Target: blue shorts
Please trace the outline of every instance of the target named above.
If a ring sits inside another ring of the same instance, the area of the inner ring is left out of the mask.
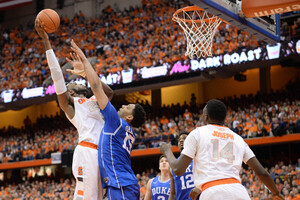
[[[107,194],[108,200],[139,200],[140,198],[140,188],[138,184],[133,184],[135,185],[122,186],[124,187],[117,188],[109,186],[107,188]]]

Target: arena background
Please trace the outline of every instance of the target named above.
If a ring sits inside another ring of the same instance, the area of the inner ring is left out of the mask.
[[[297,51],[293,57],[284,56],[270,64],[262,61],[256,61],[245,67],[237,65],[233,71],[227,68],[230,73],[221,74],[217,70],[217,75],[206,79],[194,75],[190,77],[179,76],[172,79],[156,83],[146,82],[138,82],[131,87],[112,85],[117,90],[112,103],[118,107],[122,103],[148,102],[150,106],[147,113],[151,119],[160,118],[164,115],[165,107],[179,103],[181,108],[192,108],[185,105],[190,105],[192,93],[195,95],[197,113],[201,113],[204,104],[210,99],[216,98],[223,99],[236,96],[246,108],[248,100],[253,103],[251,96],[258,93],[262,96],[268,97],[272,105],[296,102],[296,122],[299,123],[299,100],[300,88],[299,82],[300,74],[299,65],[300,42]],[[31,98],[7,103],[1,102],[0,122],[1,136],[0,146],[4,156],[9,153],[3,151],[4,142],[11,142],[26,132],[26,136],[37,134],[39,130],[43,130],[43,126],[37,125],[53,121],[61,121],[60,127],[72,127],[66,119],[63,113],[58,107],[55,95],[45,96],[46,97]],[[51,8],[57,11],[59,15],[71,19],[77,14],[82,12],[86,19],[99,17],[110,5],[113,9],[116,3],[119,10],[130,9],[129,6],[142,8],[148,1],[130,0],[53,0],[34,0],[23,5],[0,9],[0,31],[2,40],[4,32],[12,30],[21,25],[31,27],[37,14],[41,9]],[[72,149],[55,153],[50,156],[44,159],[35,159],[15,162],[1,160],[0,169],[0,185],[6,187],[10,184],[14,185],[18,183],[23,184],[27,181],[42,181],[48,178],[52,180],[72,179],[71,167]],[[246,138],[255,154],[265,167],[270,168],[283,161],[284,165],[296,164],[300,156],[300,132],[286,132],[281,136],[271,136],[255,138]],[[158,172],[158,165],[157,161],[160,154],[157,148],[144,145],[132,151],[132,166],[135,173],[151,173],[151,168]],[[300,33],[294,26],[294,21],[299,21],[300,12],[294,12],[287,15],[281,15],[281,23],[287,22],[291,31],[280,43],[284,44],[287,40],[297,42],[300,37]],[[5,58],[1,50],[0,70],[4,69]],[[282,91],[293,99],[282,99]],[[16,109],[16,105],[23,102],[24,106],[20,109]],[[175,1],[179,5],[183,5],[189,2]],[[1,87],[0,93],[10,88]],[[174,151],[178,154],[178,148],[174,147]],[[209,75],[216,72],[207,71]],[[286,89],[292,85],[293,90]],[[47,127],[47,131],[55,131]],[[152,7],[149,1],[147,6]],[[176,139],[170,142],[176,143]],[[2,47],[6,44],[1,43]]]

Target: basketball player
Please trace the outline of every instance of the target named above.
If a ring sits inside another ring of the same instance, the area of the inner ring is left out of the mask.
[[[195,196],[199,196],[201,192],[202,191],[194,186],[193,175],[193,161],[192,161],[187,168],[185,172],[182,176],[176,176],[172,169],[171,171],[170,180],[170,186],[171,190],[169,200],[191,200],[190,195],[191,197]],[[178,142],[178,146],[181,153],[184,147],[184,142],[189,133],[185,132],[184,132],[179,135]]]
[[[38,19],[35,23],[35,28],[40,37],[42,38],[46,53],[47,60],[54,83],[55,89],[57,95],[60,108],[64,111],[67,117],[76,128],[79,135],[79,143],[74,150],[72,167],[72,171],[76,181],[76,186],[74,194],[74,199],[87,199],[91,200],[98,199],[102,199],[102,189],[98,164],[98,155],[97,146],[100,136],[101,130],[104,125],[104,121],[95,97],[87,98],[89,92],[85,86],[75,83],[71,83],[66,86],[62,72],[47,35],[43,28],[43,23],[41,26]],[[76,73],[82,74],[80,67],[81,63],[75,60],[75,59],[72,55],[73,59],[72,64]],[[105,89],[107,95],[112,99],[113,92],[107,85],[103,84],[103,88]]]
[[[208,125],[196,128],[187,137],[184,143],[184,148],[179,158],[175,158],[171,150],[171,144],[161,143],[160,147],[160,151],[165,154],[175,174],[178,176],[182,175],[193,159],[193,173],[195,185],[201,187],[202,193],[200,197],[201,200],[224,200],[251,200],[246,190],[240,182],[239,170],[240,172],[242,161],[251,167],[259,178],[270,190],[273,194],[273,199],[283,199],[280,195],[273,180],[269,174],[259,162],[252,151],[242,138],[227,127],[222,126],[226,116],[226,107],[223,102],[216,100],[209,100],[203,110],[203,121],[207,123]]]
[[[163,155],[162,155],[159,160],[159,168],[161,173],[160,176],[156,176],[156,177],[149,180],[146,187],[146,192],[144,200],[165,200],[169,199],[170,191],[170,167],[167,158]]]
[[[138,104],[123,105],[118,112],[116,110],[109,100],[103,89],[103,85],[82,51],[72,39],[71,43],[72,47],[71,48],[80,58],[84,66],[85,71],[92,90],[97,100],[103,115],[105,119],[105,123],[99,141],[99,154],[98,154],[102,185],[107,188],[107,197],[111,200],[139,200],[140,196],[140,189],[135,175],[131,167],[131,161],[130,154],[136,137],[132,127],[140,127],[145,122],[146,114],[142,106]]]

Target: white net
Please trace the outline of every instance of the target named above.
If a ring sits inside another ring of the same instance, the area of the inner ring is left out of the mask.
[[[181,26],[184,31],[186,38],[187,47],[186,51],[185,56],[187,56],[191,59],[195,56],[199,57],[197,58],[203,57],[212,56],[212,48],[214,37],[218,27],[222,21],[219,17],[208,14],[206,11],[199,8],[195,6],[191,6],[180,10],[180,12],[176,12],[173,17],[173,20],[177,22]]]

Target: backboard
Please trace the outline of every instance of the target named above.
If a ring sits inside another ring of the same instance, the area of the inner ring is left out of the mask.
[[[243,17],[238,13],[241,13],[241,0],[190,0],[190,2],[199,7],[205,10],[210,13],[219,17],[242,30],[247,32],[255,36],[258,40],[262,40],[270,44],[276,43],[280,41],[280,22],[279,15],[273,15],[261,17],[253,18],[247,18]]]

